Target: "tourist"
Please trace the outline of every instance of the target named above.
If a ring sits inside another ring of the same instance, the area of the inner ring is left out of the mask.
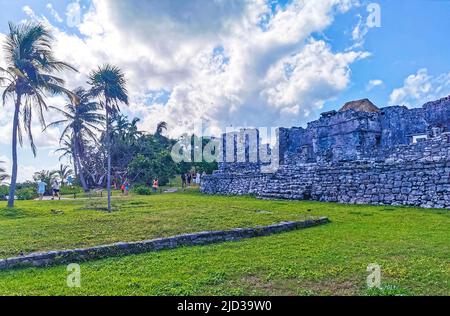
[[[191,185],[192,177],[190,172],[188,172],[186,178],[187,176],[187,184],[189,188]]]
[[[54,197],[58,197],[59,200],[61,200],[60,193],[60,185],[56,178],[55,180],[54,178],[52,185],[52,200],[53,200],[56,198]]]
[[[71,187],[72,187],[73,183],[73,179],[74,180],[72,176],[68,176],[67,181],[66,181],[68,186]]]
[[[183,190],[186,186],[186,176],[183,172],[183,174],[181,174],[181,178],[182,186]]]
[[[124,182],[121,186],[121,191],[123,196],[125,193],[125,184]]]
[[[196,178],[196,183],[199,187],[201,183],[201,176],[199,172],[197,172],[196,176],[195,180]]]
[[[155,193],[157,192],[159,187],[159,183],[158,179],[154,179],[156,180],[153,180],[153,184],[152,188],[154,193]]]
[[[44,181],[44,179],[41,179],[38,183],[38,190],[39,200],[42,200],[45,193],[47,184]]]
[[[128,181],[125,183],[125,196],[128,196],[130,187]]]

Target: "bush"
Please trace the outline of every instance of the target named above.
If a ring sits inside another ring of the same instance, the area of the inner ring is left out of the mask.
[[[138,195],[151,195],[152,193],[151,187],[150,189],[149,187],[142,185],[138,186],[137,186],[132,189],[132,192]]]
[[[28,187],[24,187],[17,190],[16,191],[16,195],[18,200],[30,200],[34,199],[38,197],[38,195],[35,188]]]
[[[7,186],[0,186],[0,200],[6,199],[5,198],[9,193],[9,187]]]
[[[60,194],[62,195],[66,195],[79,194],[84,192],[82,188],[79,186],[70,186],[72,187],[66,186],[62,186],[60,189]]]

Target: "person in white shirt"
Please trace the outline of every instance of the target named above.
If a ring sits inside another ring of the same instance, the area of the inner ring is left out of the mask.
[[[59,200],[61,199],[60,194],[60,186],[59,182],[55,179],[55,181],[54,179],[52,185],[53,195],[52,200],[54,200],[56,196],[57,196]]]

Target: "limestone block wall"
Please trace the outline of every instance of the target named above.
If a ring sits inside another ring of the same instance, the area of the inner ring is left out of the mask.
[[[204,178],[201,188],[202,192],[209,194],[219,194],[242,195],[250,194],[263,198],[310,200],[345,203],[362,204],[379,204],[418,206],[428,208],[450,208],[450,135],[447,133],[438,138],[417,144],[400,146],[393,148],[389,156],[383,161],[370,160],[323,164],[312,163],[308,164],[297,162],[295,157],[287,158],[276,173],[269,174],[255,173],[240,173],[236,171],[232,173],[219,172]]]
[[[267,226],[260,226],[252,228],[238,228],[230,230],[218,231],[210,231],[179,235],[171,237],[149,240],[134,242],[124,242],[81,249],[77,249],[54,251],[39,253],[35,253],[24,256],[4,259],[0,259],[0,270],[31,267],[41,267],[59,264],[66,264],[117,256],[120,256],[172,249],[179,247],[205,245],[222,242],[237,241],[243,239],[265,236],[294,230],[307,228],[329,223],[329,219],[325,217],[292,222],[283,222]]]

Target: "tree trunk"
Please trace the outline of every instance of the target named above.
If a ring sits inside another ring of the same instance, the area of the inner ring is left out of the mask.
[[[75,159],[77,158],[73,157],[72,161],[74,168],[74,174],[75,178],[78,178],[78,170],[77,163]],[[76,151],[72,150],[73,153]]]
[[[78,141],[75,137],[74,143],[75,141],[74,148],[74,158],[76,165],[77,163],[76,169],[78,169],[78,173],[80,178],[80,182],[82,186],[84,191],[87,192],[89,191],[89,188],[85,179],[82,166],[81,165],[80,158],[78,153],[79,151],[79,146]]]
[[[108,206],[108,212],[111,212],[111,165],[110,146],[110,135],[109,128],[110,130],[109,121],[109,115],[108,106],[106,106],[106,131],[107,151],[107,186]]]
[[[18,163],[17,158],[17,143],[18,131],[19,117],[21,102],[21,95],[18,93],[16,102],[15,107],[13,122],[12,147],[12,160],[13,160],[11,176],[11,181],[8,200],[8,207],[13,209],[14,205],[15,191],[16,188]]]

